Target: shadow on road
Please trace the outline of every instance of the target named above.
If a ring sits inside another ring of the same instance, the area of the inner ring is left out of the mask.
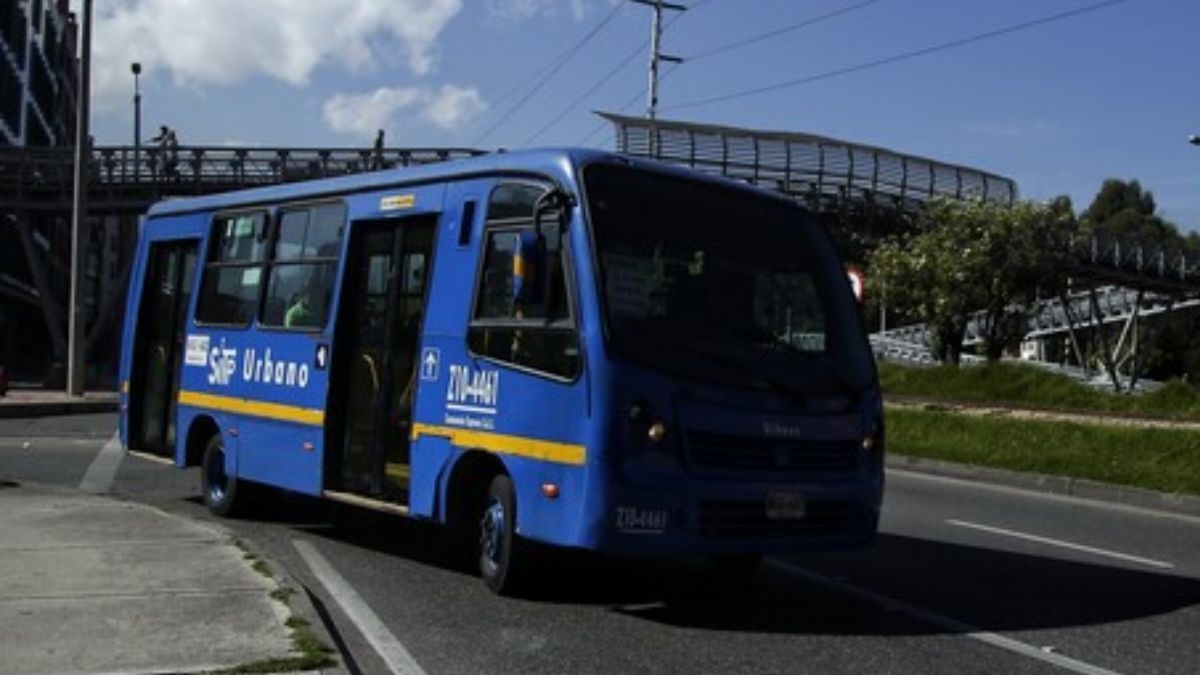
[[[984,629],[998,632],[1083,626],[1141,619],[1200,604],[1200,581],[1172,574],[1038,556],[895,535],[882,534],[872,547],[860,551],[789,556],[789,563]],[[522,595],[527,601],[605,606],[630,617],[679,627],[743,632],[854,635],[944,634],[943,628],[913,620],[890,609],[768,567],[749,577],[726,577],[702,561],[642,559],[596,555],[557,550],[538,550],[532,582]],[[271,500],[253,518],[287,524],[315,536],[470,576],[476,574],[471,536],[391,516],[292,495]]]

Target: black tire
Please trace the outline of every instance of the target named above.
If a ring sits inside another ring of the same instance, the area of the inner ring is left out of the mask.
[[[708,560],[718,573],[735,578],[748,578],[754,576],[763,563],[764,555],[757,553],[746,553],[715,556]]]
[[[527,563],[524,544],[517,539],[516,528],[515,488],[509,476],[501,474],[491,480],[480,518],[479,535],[479,566],[481,577],[488,588],[495,593],[505,595],[513,593],[519,585],[522,569]]]
[[[219,517],[233,517],[241,510],[244,500],[239,498],[239,485],[236,476],[229,475],[225,469],[225,453],[223,441],[220,434],[215,434],[206,445],[201,466],[201,490],[204,503],[211,513]]]

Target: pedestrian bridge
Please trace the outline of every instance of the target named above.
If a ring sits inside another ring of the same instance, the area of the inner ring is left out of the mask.
[[[98,146],[90,152],[88,196],[90,213],[98,215],[143,213],[151,203],[165,197],[197,195],[390,168],[433,163],[483,154],[477,150],[462,148],[388,148],[377,154],[370,148],[274,148],[211,146],[182,146],[170,152],[157,147]],[[73,149],[68,147],[42,148],[9,148],[0,148],[0,211],[62,211],[69,208],[73,197]]]

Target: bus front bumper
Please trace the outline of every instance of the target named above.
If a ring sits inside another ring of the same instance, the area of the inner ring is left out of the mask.
[[[877,531],[882,493],[882,479],[863,476],[837,484],[769,481],[735,481],[708,478],[672,476],[668,480],[627,483],[613,487],[598,549],[607,552],[642,555],[719,555],[741,553],[779,553],[808,550],[850,548],[869,544]]]

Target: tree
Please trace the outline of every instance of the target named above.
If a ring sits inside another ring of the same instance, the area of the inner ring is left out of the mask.
[[[1143,189],[1138,180],[1125,181],[1112,178],[1105,180],[1092,203],[1080,216],[1081,231],[1106,239],[1116,239],[1124,241],[1134,241],[1161,246],[1183,247],[1183,240],[1177,228],[1156,214],[1156,203],[1151,192]]]
[[[1070,202],[1065,196],[1046,204],[1022,202],[1011,205],[985,201],[936,200],[928,206],[916,235],[892,239],[881,245],[870,259],[871,276],[885,287],[889,304],[919,316],[931,330],[935,358],[946,363],[959,363],[966,328],[974,316],[980,321],[987,358],[999,360],[1005,348],[1026,332],[1030,313],[1040,294],[1054,294],[1065,282],[1068,239],[1076,226]]]

